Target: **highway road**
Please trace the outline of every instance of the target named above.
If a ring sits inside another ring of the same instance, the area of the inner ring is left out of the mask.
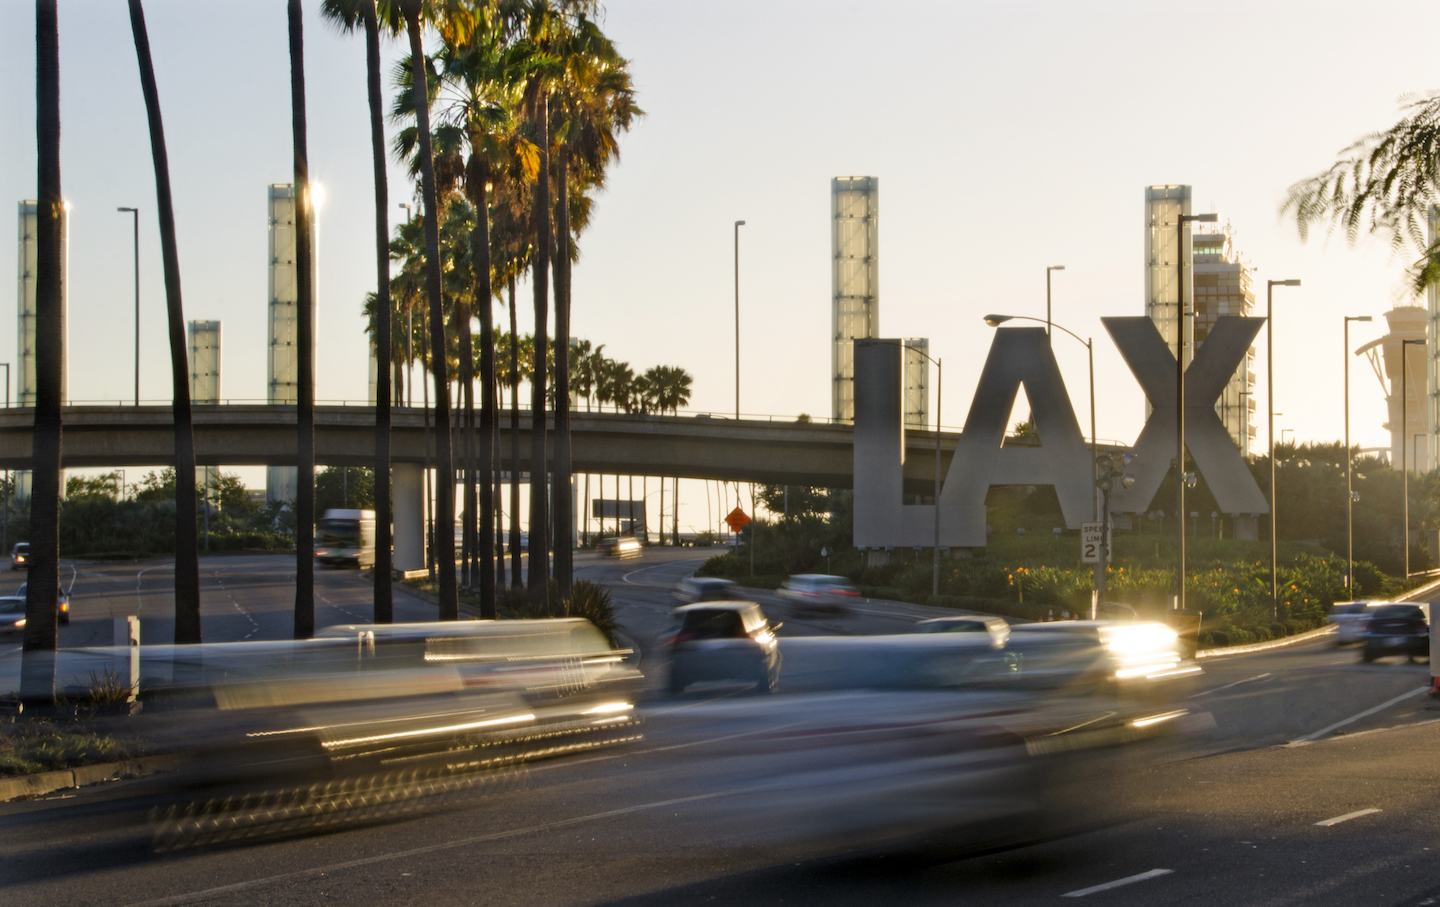
[[[965,860],[820,850],[800,844],[760,845],[741,831],[713,826],[695,799],[697,761],[660,731],[632,747],[531,765],[516,785],[447,795],[405,819],[297,838],[156,854],[146,836],[120,818],[155,780],[118,782],[0,808],[0,900],[7,905],[100,904],[507,904],[540,905],[801,904],[1033,904],[1074,898],[1102,904],[1440,904],[1440,758],[1440,705],[1422,694],[1429,668],[1392,659],[1362,666],[1355,652],[1315,641],[1263,652],[1206,660],[1205,673],[1175,695],[1215,717],[1215,730],[1148,745],[1112,777],[1094,779],[1124,820],[1076,836]],[[215,558],[204,561],[206,637],[286,638],[290,597],[284,558]],[[698,563],[696,552],[665,551],[618,563],[581,555],[577,572],[614,590],[626,637],[642,652],[642,667],[656,675],[655,637],[668,625],[669,589]],[[108,643],[108,617],[139,605],[141,614],[164,609],[163,564],[76,566],[75,618],[65,644]],[[896,633],[931,611],[914,606],[869,601],[852,617],[815,622],[795,617],[768,595],[760,598],[786,635]],[[354,573],[322,572],[319,624],[356,621],[368,612],[368,588]],[[658,728],[674,710],[705,709],[707,694],[646,704]],[[430,605],[411,599],[402,614],[423,619]]]

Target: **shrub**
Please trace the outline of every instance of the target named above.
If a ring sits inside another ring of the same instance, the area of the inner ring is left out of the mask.
[[[570,598],[565,603],[565,614],[570,617],[579,617],[587,619],[603,633],[613,648],[618,648],[616,611],[609,590],[598,584],[585,580],[576,580],[573,584]]]

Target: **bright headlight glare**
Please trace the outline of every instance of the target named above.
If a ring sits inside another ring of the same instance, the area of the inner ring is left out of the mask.
[[[1127,660],[1131,657],[1150,655],[1173,650],[1178,637],[1175,631],[1163,625],[1154,623],[1143,623],[1134,625],[1106,627],[1102,632],[1103,643],[1112,654]]]
[[[627,702],[612,702],[598,705],[582,713],[583,714],[603,714],[627,711],[634,709],[633,705]]]

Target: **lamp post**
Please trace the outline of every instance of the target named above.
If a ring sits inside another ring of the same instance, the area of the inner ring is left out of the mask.
[[[9,503],[11,484],[11,470],[6,470],[4,475],[3,504],[3,518],[0,518],[0,553],[9,552],[8,539],[8,525]],[[10,363],[0,363],[5,371],[5,391],[6,409],[10,408]]]
[[[735,299],[735,406],[736,420],[740,420],[740,363],[739,274],[738,241],[739,227],[747,223],[743,220],[737,220],[734,224],[734,263],[735,279],[734,283]]]
[[[912,352],[925,358],[936,365],[936,406],[935,429],[934,475],[932,595],[939,595],[940,539],[940,503],[941,481],[940,451],[941,413],[943,382],[943,361],[930,356],[916,348],[887,341],[891,345],[901,347],[903,357],[905,351]],[[1005,321],[1005,316],[987,316],[987,324],[990,317],[998,317]]]
[[[1427,342],[1423,339],[1403,339],[1402,344],[1402,399],[1401,444],[1403,487],[1403,515],[1402,532],[1404,539],[1404,553],[1405,573],[1407,578],[1411,575],[1410,566],[1410,556],[1408,506],[1408,482],[1409,470],[1407,452],[1407,447],[1404,442],[1408,429],[1408,345],[1422,345]]]
[[[1186,223],[1218,223],[1218,213],[1193,214],[1179,214],[1177,218],[1177,273],[1176,378],[1176,421],[1177,454],[1176,461],[1177,495],[1177,568],[1175,605],[1177,609],[1184,609],[1186,602],[1185,586],[1186,560],[1186,539],[1183,523],[1185,511],[1185,489],[1190,477],[1185,470],[1185,358],[1186,336],[1184,235]]]
[[[1277,286],[1298,287],[1301,283],[1300,279],[1267,280],[1267,312],[1266,321],[1267,343],[1267,385],[1268,405],[1267,438],[1270,473],[1270,567],[1272,594],[1272,620],[1278,620],[1278,574],[1277,567],[1278,545],[1276,501],[1276,479],[1274,411],[1273,324],[1273,288]]]
[[[407,398],[406,403],[406,408],[413,408],[413,310],[407,308],[406,366],[406,378],[405,389]],[[407,225],[413,222],[413,213],[412,206],[407,203],[399,203],[398,207],[405,209],[407,213]]]
[[[134,359],[135,373],[134,380],[135,406],[140,404],[140,303],[139,280],[138,208],[130,207],[117,207],[117,212],[133,214],[134,241],[134,294],[135,316],[135,355]]]
[[[1061,265],[1059,266],[1047,266],[1046,271],[1047,297],[1047,309],[1046,324],[1047,342],[1051,340],[1052,326],[1051,289],[1051,273],[1058,270],[1064,270],[1065,266]]]
[[[1066,328],[1051,321],[1047,318],[1047,342],[1050,328],[1058,328],[1083,344],[1087,350],[1089,370],[1092,475],[1097,483],[1101,480],[1096,470],[1105,468],[1097,458],[1096,443],[1096,418],[1093,346],[1093,339],[1085,339]],[[1040,321],[1031,317],[992,314],[985,316],[984,322],[993,328],[1010,320]],[[1100,562],[1096,568],[1095,587],[1097,592],[1103,590],[1105,562]],[[1098,521],[1102,519],[1102,508],[1099,500],[1092,493],[1092,504],[1094,508],[1094,520]],[[1108,525],[1108,492],[1103,489],[1107,503],[1103,517]]]

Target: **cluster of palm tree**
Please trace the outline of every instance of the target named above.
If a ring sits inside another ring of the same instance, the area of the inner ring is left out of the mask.
[[[491,301],[508,289],[514,381],[516,276],[528,272],[534,289],[534,336],[531,380],[533,425],[544,428],[550,383],[550,285],[554,284],[554,461],[546,469],[544,430],[532,431],[530,599],[547,608],[547,473],[555,478],[554,538],[569,537],[569,359],[570,268],[579,255],[576,239],[588,224],[592,198],[618,154],[617,137],[639,116],[627,63],[597,24],[598,0],[321,0],[323,17],[343,30],[365,33],[376,209],[376,269],[373,332],[378,361],[391,363],[399,319],[392,298],[384,97],[380,58],[381,37],[404,37],[409,47],[391,114],[403,123],[394,145],[417,177],[421,215],[397,237],[423,250],[412,273],[401,272],[398,299],[422,313],[420,346],[431,374],[437,426],[437,524],[453,525],[456,428],[466,472],[466,573],[478,568],[484,614],[494,616],[494,565],[489,557],[469,557],[494,546],[489,523],[475,515],[492,511],[491,483],[475,481],[494,465],[497,387]],[[36,0],[37,195],[36,382],[31,515],[32,577],[28,587],[22,696],[38,703],[53,698],[58,580],[61,437],[61,219],[58,0]],[[172,364],[176,486],[175,642],[198,643],[200,634],[194,449],[179,265],[166,144],[142,0],[128,0],[154,162]],[[303,19],[300,0],[287,0],[296,212],[298,393],[296,462],[301,476],[314,474],[312,291]],[[391,620],[389,468],[392,373],[386,368],[377,383],[376,453],[377,551],[374,618],[379,623]],[[308,637],[314,629],[314,482],[300,482],[295,506],[297,549],[295,636]],[[458,618],[455,553],[443,532],[438,564],[441,618]],[[463,418],[453,421],[448,366],[453,341]],[[556,578],[567,596],[571,580],[568,545],[555,547]],[[444,238],[460,265],[442,273],[441,221],[449,223]],[[478,382],[475,374],[472,317],[480,324]],[[439,38],[437,51],[426,53],[426,33]],[[478,430],[472,388],[481,387]]]
[[[377,439],[417,351],[430,374],[437,431],[435,526],[453,525],[454,476],[463,476],[460,582],[479,591],[483,616],[495,613],[497,514],[498,412],[502,387],[512,387],[511,424],[518,420],[518,385],[523,375],[531,390],[529,596],[540,611],[548,607],[549,550],[562,596],[568,595],[572,571],[569,545],[549,542],[571,536],[569,413],[571,409],[570,272],[597,193],[618,153],[618,137],[643,112],[636,106],[628,64],[599,26],[596,0],[323,0],[324,15],[343,28],[406,35],[410,54],[394,73],[395,93],[388,117],[397,130],[390,146],[416,179],[419,214],[385,237],[386,273],[367,307],[378,361],[390,364],[377,388]],[[455,553],[443,531],[436,538],[441,618],[458,616]],[[515,287],[528,274],[533,292],[533,332],[522,370]],[[371,61],[372,133],[384,130],[375,106],[378,60]],[[509,334],[495,330],[495,300],[509,309]],[[512,485],[512,550],[519,547],[514,513],[519,487]],[[377,232],[388,218],[377,189]],[[546,434],[553,430],[554,458],[546,458]],[[512,463],[519,460],[518,437],[512,432]]]

